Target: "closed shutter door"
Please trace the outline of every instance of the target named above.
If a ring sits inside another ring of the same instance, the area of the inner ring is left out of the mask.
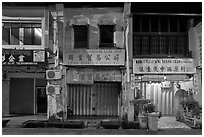
[[[174,104],[174,96],[173,92],[174,93],[172,88],[161,88],[161,85],[158,83],[146,84],[148,83],[142,83],[141,86],[142,87],[142,91],[144,91],[144,95],[146,99],[152,99],[155,106],[156,106],[157,110],[161,112],[163,114],[161,115],[169,116],[173,116],[174,114],[173,110]]]
[[[120,89],[120,83],[115,83],[103,82],[101,83],[95,83],[96,85],[96,104],[95,102],[96,112],[95,110],[96,115],[107,116],[117,116],[119,115],[118,108],[119,107],[118,105]]]
[[[68,106],[71,106],[73,110],[73,115],[77,116],[81,115],[85,116],[88,115],[92,115],[92,104],[91,104],[92,86],[90,85],[82,85],[75,84],[71,85],[68,85],[68,90],[67,99],[68,103],[67,101]]]
[[[12,114],[34,114],[34,79],[30,78],[11,78],[10,83],[10,90],[9,107],[9,113]]]
[[[76,84],[68,85],[67,104],[72,107],[73,111],[73,115],[78,116],[117,116],[119,115],[118,102],[119,101],[120,85],[119,83],[112,83],[105,82],[101,83],[95,83],[92,85],[80,85]]]

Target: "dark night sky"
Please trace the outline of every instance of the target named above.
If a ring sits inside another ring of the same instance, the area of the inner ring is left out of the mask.
[[[149,12],[158,13],[162,12],[163,13],[189,13],[202,14],[202,2],[132,2],[132,12],[140,13],[144,12],[148,13]],[[110,7],[123,7],[125,3],[121,2],[63,2],[65,6],[65,8],[68,7]],[[53,3],[45,2],[3,2],[2,6],[48,6],[46,5],[51,4]],[[60,3],[59,1],[58,3]],[[55,4],[54,2],[53,4]]]
[[[133,2],[132,5],[132,12],[148,12],[161,13],[159,12],[168,13],[191,13],[202,14],[202,2]]]

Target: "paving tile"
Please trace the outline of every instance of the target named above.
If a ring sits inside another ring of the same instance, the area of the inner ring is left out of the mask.
[[[183,123],[178,121],[177,122],[175,117],[161,117],[159,121],[158,122],[158,127],[159,129],[166,128],[185,128],[190,129],[190,127]]]

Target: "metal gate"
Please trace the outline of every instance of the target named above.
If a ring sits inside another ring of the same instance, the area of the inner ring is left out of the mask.
[[[119,102],[120,87],[120,83],[112,83],[105,82],[101,83],[95,83],[95,92],[96,90],[95,105],[96,110],[95,113],[96,115],[113,116],[117,116],[119,115],[118,110],[119,104],[118,100]]]
[[[147,99],[152,99],[155,106],[156,106],[157,110],[161,112],[163,114],[161,115],[169,116],[173,116],[174,114],[173,110],[174,106],[174,93],[172,88],[162,88],[160,83],[154,83],[150,84],[146,83],[142,83],[141,86],[143,92],[144,90],[143,96]]]
[[[74,84],[72,85],[68,85],[68,90],[67,95],[68,101],[67,99],[68,103],[67,101],[68,106],[71,106],[73,110],[73,115],[92,115],[91,94],[92,96],[92,85],[86,85]]]
[[[68,85],[67,102],[68,106],[71,106],[73,110],[73,115],[78,116],[118,116],[119,114],[118,104],[119,99],[120,87],[120,83],[100,82],[98,82],[91,85],[87,85],[73,84]]]

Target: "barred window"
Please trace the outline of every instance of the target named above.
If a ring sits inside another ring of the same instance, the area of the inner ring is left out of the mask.
[[[114,47],[114,25],[99,25],[100,33],[100,42],[99,47],[103,47],[106,48],[110,47]]]
[[[86,25],[75,25],[73,26],[74,30],[74,48],[88,48],[88,26]]]
[[[133,55],[134,57],[141,56],[170,56],[168,55],[175,56],[179,56],[183,57],[187,56],[188,48],[188,31],[187,27],[188,19],[187,17],[175,16],[166,16],[156,15],[152,16],[148,15],[134,15],[133,18]]]

